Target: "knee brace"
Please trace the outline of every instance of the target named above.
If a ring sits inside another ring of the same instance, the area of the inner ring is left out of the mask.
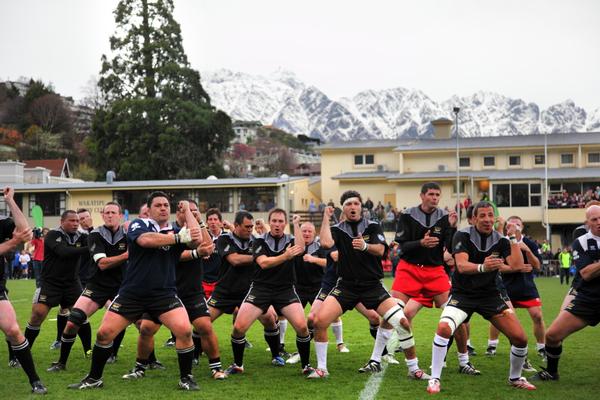
[[[400,346],[404,349],[412,347],[415,345],[414,339],[411,331],[406,329],[401,325],[400,321],[406,318],[402,309],[401,305],[396,305],[388,310],[384,315],[383,319],[391,325],[393,326],[397,333]]]
[[[452,336],[456,330],[468,317],[467,313],[455,307],[451,306],[447,307],[444,307],[442,314],[440,318],[440,322],[446,322],[449,326],[451,330]]]
[[[87,316],[84,311],[78,308],[73,308],[70,313],[68,320],[69,321],[74,324],[78,326],[80,326],[84,324],[87,320]]]

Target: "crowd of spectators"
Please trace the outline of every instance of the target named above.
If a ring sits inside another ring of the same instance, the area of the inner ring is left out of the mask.
[[[14,252],[6,253],[4,263],[4,276],[8,279],[36,279],[36,286],[39,286],[39,283],[44,255],[44,241],[43,237],[48,230],[45,228],[44,230],[38,229],[34,230],[34,236],[32,240],[24,245],[23,248],[16,249]]]
[[[600,185],[594,189],[589,189],[583,194],[576,192],[570,193],[564,190],[562,193],[549,196],[548,203],[548,208],[584,208],[586,203],[592,200],[600,200]]]

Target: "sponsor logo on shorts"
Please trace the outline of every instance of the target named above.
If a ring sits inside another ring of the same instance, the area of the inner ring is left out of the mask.
[[[86,289],[85,289],[82,294],[83,295],[88,297],[92,296],[93,292],[92,290]]]
[[[449,301],[448,305],[455,306],[459,304],[459,301],[455,299],[453,299]]]
[[[213,307],[217,304],[217,300],[211,297],[208,301],[208,305],[213,306]]]
[[[246,301],[249,302],[251,302],[255,300],[255,296],[253,295],[249,295],[246,297]]]
[[[340,290],[336,288],[337,289],[333,289],[330,294],[334,296],[339,296],[341,294],[341,290]]]
[[[41,302],[43,302],[47,300],[47,296],[45,295],[40,295],[38,299]]]
[[[174,302],[170,304],[169,303],[169,308],[174,308],[180,305],[181,303],[178,301],[176,301]]]
[[[118,311],[120,309],[121,305],[121,304],[114,302],[113,302],[110,307],[110,308],[116,310],[114,311]]]
[[[574,306],[573,302],[571,302],[564,308],[567,310],[571,310]]]

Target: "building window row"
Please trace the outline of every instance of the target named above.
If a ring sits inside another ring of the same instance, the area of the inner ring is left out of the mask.
[[[498,207],[522,207],[541,206],[541,183],[516,183],[514,184],[493,184],[493,200]]]
[[[374,154],[355,154],[354,157],[354,164],[357,165],[373,165],[374,163]]]

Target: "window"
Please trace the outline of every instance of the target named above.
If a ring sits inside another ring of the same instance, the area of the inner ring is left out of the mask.
[[[588,163],[593,164],[595,164],[600,163],[600,153],[596,153],[588,153]]]
[[[374,163],[374,155],[372,154],[356,154],[358,155],[354,155],[354,164],[357,165],[373,165]]]
[[[537,154],[539,155],[534,155],[534,165],[544,165],[545,163],[545,155],[543,154]]]
[[[493,156],[484,156],[483,158],[483,162],[484,166],[489,167],[495,166],[495,157]]]
[[[232,212],[233,208],[233,191],[228,189],[203,189],[195,191],[194,196],[198,203],[198,208],[201,213],[203,213],[210,208],[218,208],[222,212]]]
[[[568,164],[573,164],[573,154],[571,153],[564,153],[566,154],[561,154],[561,164],[570,165]]]
[[[521,163],[521,157],[517,155],[512,155],[514,156],[509,156],[509,166],[519,166]]]
[[[3,196],[0,196],[0,215],[4,215],[8,216],[9,214],[9,210],[7,206]],[[21,193],[15,193],[14,195],[14,199],[19,209],[23,210],[23,194]]]
[[[66,209],[66,198],[65,193],[35,193],[29,195],[29,216],[32,216],[31,212],[34,206],[39,205],[42,209],[44,216],[60,216]]]
[[[465,168],[470,167],[470,157],[460,157],[459,160],[459,166]]]
[[[541,184],[537,183],[520,183],[518,184],[498,184],[493,186],[493,199],[498,207],[520,207],[541,206]]]
[[[276,188],[244,188],[240,190],[240,202],[239,209],[244,209],[251,212],[265,212],[276,206]]]

